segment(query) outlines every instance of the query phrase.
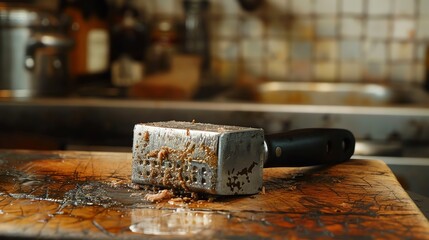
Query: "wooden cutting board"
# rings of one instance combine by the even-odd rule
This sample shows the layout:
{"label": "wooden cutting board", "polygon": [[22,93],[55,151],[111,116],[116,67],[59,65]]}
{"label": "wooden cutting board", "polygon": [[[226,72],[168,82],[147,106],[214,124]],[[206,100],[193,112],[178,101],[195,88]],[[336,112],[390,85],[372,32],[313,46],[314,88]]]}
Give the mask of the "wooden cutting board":
{"label": "wooden cutting board", "polygon": [[130,239],[146,237],[163,238],[221,239],[226,238],[251,239],[268,238],[280,239],[289,238],[380,238],[399,239],[408,238],[429,239],[429,223],[397,181],[390,170],[382,161],[372,160],[354,160],[341,164],[328,167],[264,169],[264,180],[265,192],[256,195],[215,198],[205,198],[201,200],[177,199],[166,199],[154,204],[145,200],[143,195],[155,189],[134,189],[130,182],[131,164],[131,154],[123,153],[92,152],[0,151],[0,235],[5,236],[64,238],[119,238]]}

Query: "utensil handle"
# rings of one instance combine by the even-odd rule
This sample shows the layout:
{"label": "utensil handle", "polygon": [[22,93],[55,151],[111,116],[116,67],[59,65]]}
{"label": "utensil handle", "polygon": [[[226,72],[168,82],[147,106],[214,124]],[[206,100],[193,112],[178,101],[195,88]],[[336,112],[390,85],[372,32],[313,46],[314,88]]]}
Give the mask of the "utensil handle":
{"label": "utensil handle", "polygon": [[355,146],[355,139],[353,134],[349,131],[345,129],[315,128],[309,128],[305,129],[300,129],[289,131],[284,133],[268,135],[265,138],[268,153],[268,157],[263,167],[307,166],[325,164],[330,164],[342,162],[348,160],[353,155]]}

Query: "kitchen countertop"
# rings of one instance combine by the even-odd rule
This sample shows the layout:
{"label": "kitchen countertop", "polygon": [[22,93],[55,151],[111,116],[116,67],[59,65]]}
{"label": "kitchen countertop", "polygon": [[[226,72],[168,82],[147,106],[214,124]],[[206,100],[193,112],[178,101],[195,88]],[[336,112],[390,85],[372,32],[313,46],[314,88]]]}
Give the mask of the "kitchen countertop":
{"label": "kitchen countertop", "polygon": [[429,142],[429,108],[425,106],[402,105],[377,107],[359,106],[303,105],[269,104],[246,102],[160,101],[129,99],[79,98],[48,98],[26,99],[0,99],[0,111],[3,115],[0,119],[0,130],[30,132],[63,138],[66,136],[77,139],[88,139],[87,135],[104,139],[111,136],[123,145],[128,145],[130,141],[131,131],[135,123],[142,122],[171,120],[208,122],[208,123],[259,127],[264,128],[266,133],[272,133],[306,127],[331,127],[346,128],[352,131],[358,139],[363,139],[371,141],[400,141]]}
{"label": "kitchen countertop", "polygon": [[154,188],[138,189],[130,183],[131,165],[131,153],[57,151],[35,151],[1,150],[0,155],[0,232],[2,236],[53,238],[111,238],[135,239],[143,237],[196,239],[221,238],[247,239],[272,238],[276,239],[293,238],[386,238],[401,239],[408,238],[429,239],[429,222],[419,210],[383,161],[356,159],[337,165],[321,167],[264,169],[264,192],[250,196],[212,197],[200,196],[198,200],[189,196],[173,199],[164,199],[154,203],[144,200],[144,194],[156,192]]}

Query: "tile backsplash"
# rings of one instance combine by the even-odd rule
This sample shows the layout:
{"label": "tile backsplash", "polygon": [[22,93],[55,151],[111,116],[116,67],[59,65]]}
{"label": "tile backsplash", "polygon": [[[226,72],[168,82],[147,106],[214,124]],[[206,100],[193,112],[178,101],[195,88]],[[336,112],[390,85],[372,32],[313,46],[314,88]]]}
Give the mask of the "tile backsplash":
{"label": "tile backsplash", "polygon": [[[211,75],[224,83],[233,83],[238,80],[263,81],[269,80],[290,81],[327,81],[402,82],[421,83],[424,78],[425,49],[429,40],[429,0],[265,0],[263,6],[252,12],[245,12],[236,0],[210,0],[209,20],[211,55]],[[136,0],[135,3],[141,7],[148,18],[157,14],[184,16],[181,0]]]}
{"label": "tile backsplash", "polygon": [[[252,79],[259,80],[304,81],[367,81],[376,82],[395,81],[420,83],[424,77],[425,48],[429,39],[429,0],[266,0],[262,7],[253,12],[247,12],[241,9],[238,1],[228,0],[211,0],[210,18],[212,74],[221,79],[239,79],[243,74]],[[149,14],[155,13],[165,6],[178,5],[171,10],[172,14],[183,15],[179,1],[163,0],[144,4]]]}

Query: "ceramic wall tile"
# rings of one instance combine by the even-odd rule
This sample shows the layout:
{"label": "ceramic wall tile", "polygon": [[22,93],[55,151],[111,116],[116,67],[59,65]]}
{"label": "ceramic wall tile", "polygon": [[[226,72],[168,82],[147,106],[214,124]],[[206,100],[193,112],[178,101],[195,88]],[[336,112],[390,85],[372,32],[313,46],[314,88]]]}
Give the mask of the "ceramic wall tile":
{"label": "ceramic wall tile", "polygon": [[320,62],[316,62],[315,67],[315,80],[322,81],[335,81],[337,78],[338,80],[337,71],[337,66],[336,62],[327,62],[324,61]]}
{"label": "ceramic wall tile", "polygon": [[388,18],[380,18],[382,19],[376,18],[371,18],[366,20],[366,25],[367,23],[366,30],[366,38],[371,39],[381,39],[383,40],[388,39],[390,31],[389,21]]}
{"label": "ceramic wall tile", "polygon": [[414,58],[414,44],[409,43],[405,42],[392,42],[390,45],[390,56],[391,60],[396,61],[400,61],[404,62],[406,61],[411,62]]}
{"label": "ceramic wall tile", "polygon": [[397,16],[407,16],[411,17],[415,15],[416,13],[416,1],[414,0],[394,0],[394,14]]}
{"label": "ceramic wall tile", "polygon": [[393,0],[369,0],[367,1],[368,7],[368,13],[370,16],[387,15],[391,13],[392,11]]}
{"label": "ceramic wall tile", "polygon": [[341,13],[345,14],[346,15],[350,14],[355,15],[362,15],[364,12],[364,0],[342,0],[341,2],[340,0],[341,9]]}
{"label": "ceramic wall tile", "polygon": [[275,60],[273,61],[267,61],[266,66],[267,64],[267,76],[268,80],[281,81],[287,80],[289,72],[288,71],[288,66],[286,61],[283,61]]}
{"label": "ceramic wall tile", "polygon": [[316,19],[316,31],[317,37],[324,38],[322,37],[327,37],[332,38],[337,37],[337,28],[338,30],[337,22],[338,24],[338,19],[333,17],[322,17]]}
{"label": "ceramic wall tile", "polygon": [[319,60],[336,60],[338,57],[338,51],[339,47],[338,45],[338,41],[334,40],[322,40],[317,42],[316,43],[316,47],[315,51],[316,59]]}
{"label": "ceramic wall tile", "polygon": [[267,39],[267,60],[278,61],[283,61],[285,62],[289,57],[289,47],[290,49],[289,43],[283,39],[269,38],[271,39]]}
{"label": "ceramic wall tile", "polygon": [[352,82],[358,82],[362,80],[362,72],[363,74],[362,68],[362,64],[359,62],[345,62],[343,61],[339,63],[339,78],[341,81]]}
{"label": "ceramic wall tile", "polygon": [[411,19],[405,19],[399,18],[401,19],[395,19],[393,22],[393,38],[399,40],[410,40],[414,38],[415,37],[416,29],[415,21]]}
{"label": "ceramic wall tile", "polygon": [[388,67],[386,62],[378,61],[370,61],[365,63],[363,71],[363,77],[368,81],[387,82],[388,80]]}
{"label": "ceramic wall tile", "polygon": [[429,17],[429,0],[420,0],[416,3],[418,4],[418,12],[419,16],[424,16]]}
{"label": "ceramic wall tile", "polygon": [[340,59],[343,60],[359,60],[362,58],[363,54],[362,42],[360,40],[356,39],[354,40],[342,40],[340,43]]}
{"label": "ceramic wall tile", "polygon": [[355,17],[345,17],[341,19],[341,21],[340,25],[341,25],[340,31],[341,36],[346,37],[361,37],[363,32],[363,22],[361,18]]}
{"label": "ceramic wall tile", "polygon": [[304,41],[295,41],[291,42],[291,58],[295,60],[308,60],[312,59],[313,55],[313,44],[312,42]]}
{"label": "ceramic wall tile", "polygon": [[265,28],[264,23],[260,18],[254,17],[247,17],[240,22],[240,26],[239,28],[243,37],[246,38],[258,37],[262,37],[263,36],[265,32]]}
{"label": "ceramic wall tile", "polygon": [[390,78],[392,81],[401,82],[412,82],[414,78],[414,73],[415,71],[413,67],[415,67],[410,63],[394,63],[391,65],[390,72]]}
{"label": "ceramic wall tile", "polygon": [[[308,15],[313,13],[313,11],[314,5],[313,0],[291,0],[291,9],[293,14],[296,15]],[[314,0],[316,1],[318,0]]]}
{"label": "ceramic wall tile", "polygon": [[377,61],[382,62],[387,60],[388,58],[387,42],[377,41],[369,41],[365,43],[365,59],[369,61]]}
{"label": "ceramic wall tile", "polygon": [[[425,43],[413,44],[415,46],[416,50],[415,57],[418,62],[425,62],[426,58],[426,51],[429,50],[429,46],[428,43],[424,42]],[[427,57],[429,57],[428,55]]]}
{"label": "ceramic wall tile", "polygon": [[418,23],[416,36],[417,40],[429,42],[429,16],[427,17],[423,17],[418,19]]}
{"label": "ceramic wall tile", "polygon": [[304,18],[306,19],[302,19],[294,21],[292,26],[291,29],[291,36],[293,39],[300,40],[310,40],[314,38],[315,34],[315,25],[313,19],[309,18]]}
{"label": "ceramic wall tile", "polygon": [[291,63],[289,76],[290,80],[295,81],[313,81],[314,79],[313,71],[314,63],[309,61],[296,61],[292,60]]}
{"label": "ceramic wall tile", "polygon": [[244,78],[246,78],[247,79],[242,79],[240,80],[247,81],[260,81],[264,78],[266,77],[266,67],[264,63],[266,62],[262,61],[256,61],[248,60],[243,62],[242,69],[244,74]]}
{"label": "ceramic wall tile", "polygon": [[314,8],[315,14],[322,15],[336,15],[338,12],[338,0],[316,0],[315,3],[315,10]]}
{"label": "ceramic wall tile", "polygon": [[422,82],[425,81],[426,75],[426,65],[421,63],[416,63],[414,66],[414,82],[420,83],[424,83]]}
{"label": "ceramic wall tile", "polygon": [[245,39],[241,41],[240,46],[241,58],[244,59],[250,59],[251,61],[260,60],[266,57],[265,41],[261,38],[248,38],[250,39]]}

